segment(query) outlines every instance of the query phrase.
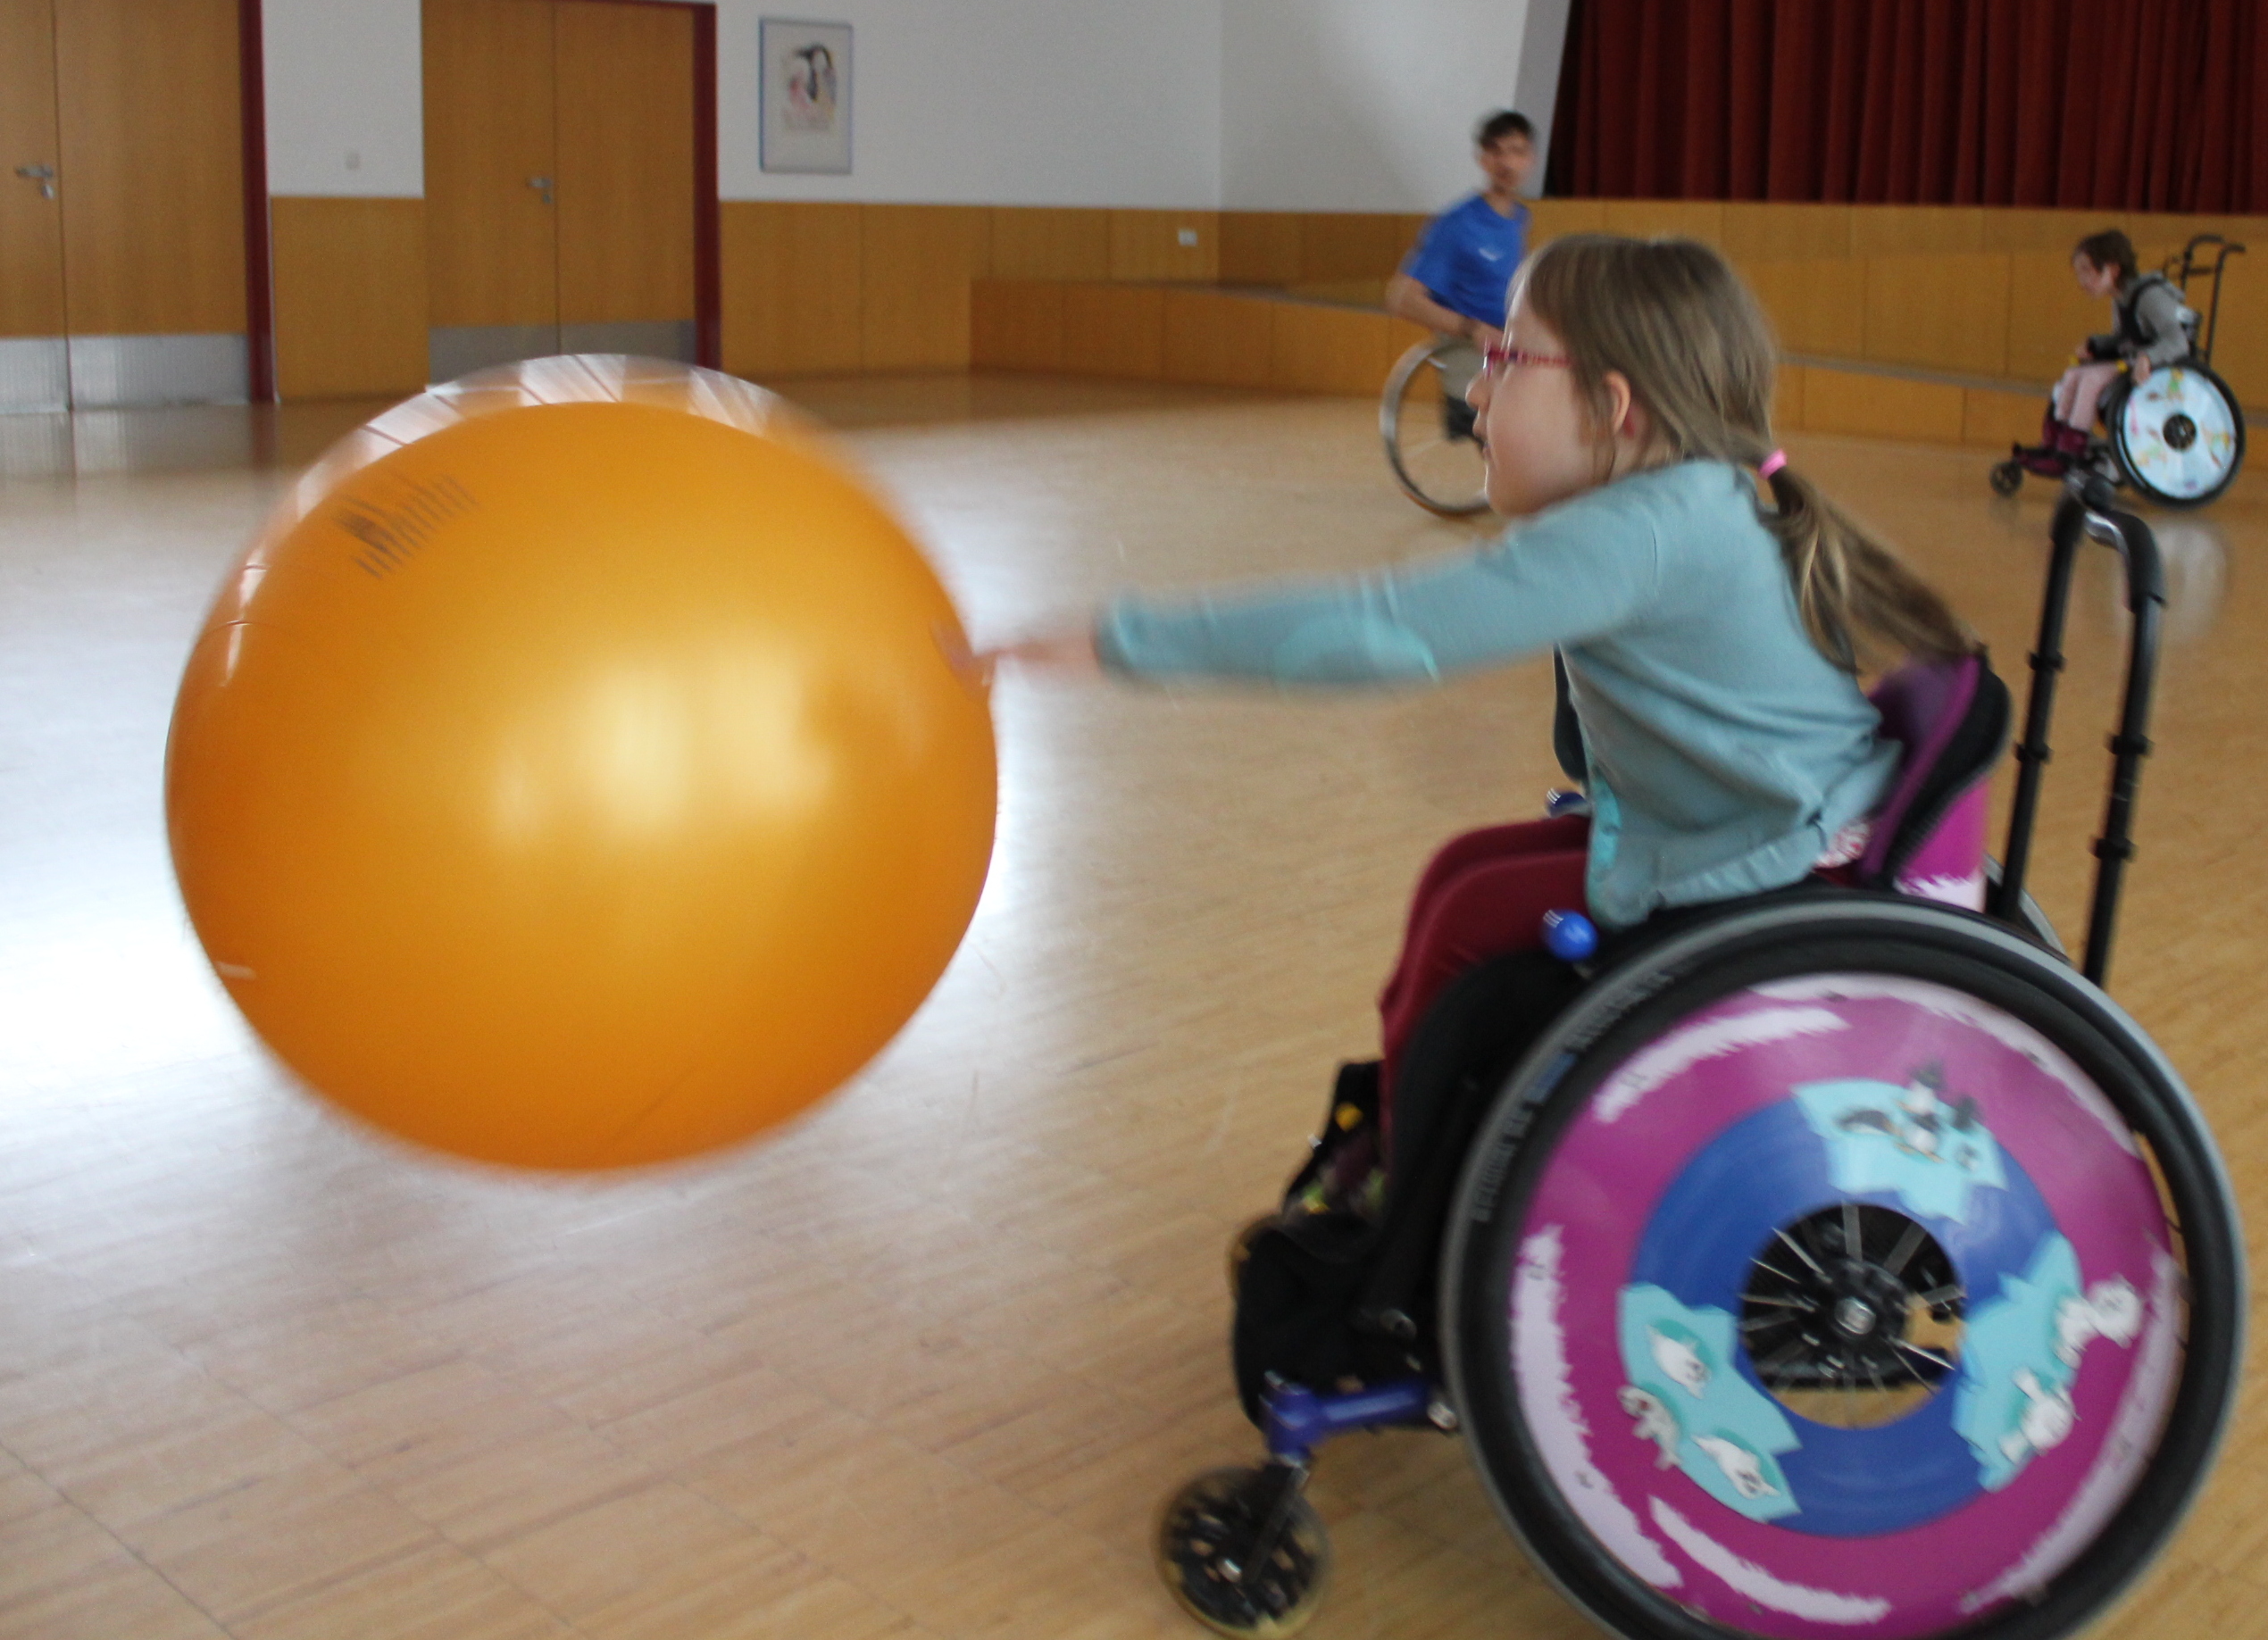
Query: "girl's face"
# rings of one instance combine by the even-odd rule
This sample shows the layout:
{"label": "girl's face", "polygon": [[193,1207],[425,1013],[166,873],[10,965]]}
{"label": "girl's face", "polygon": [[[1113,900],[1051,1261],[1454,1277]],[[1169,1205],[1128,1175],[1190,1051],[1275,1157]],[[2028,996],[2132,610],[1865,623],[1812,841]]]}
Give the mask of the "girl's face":
{"label": "girl's face", "polygon": [[[1476,376],[1466,395],[1478,414],[1478,429],[1484,446],[1487,497],[1493,512],[1506,517],[1524,517],[1597,487],[1617,465],[1612,424],[1601,429],[1579,391],[1561,339],[1527,308],[1524,300],[1514,306],[1505,334],[1505,347],[1514,354]],[[1619,418],[1626,400],[1617,397],[1613,406]],[[1609,374],[1610,394],[1622,378]]]}
{"label": "girl's face", "polygon": [[2082,254],[2074,254],[2072,260],[2072,270],[2080,289],[2091,298],[2105,299],[2115,295],[2117,282],[2116,266],[2098,267]]}

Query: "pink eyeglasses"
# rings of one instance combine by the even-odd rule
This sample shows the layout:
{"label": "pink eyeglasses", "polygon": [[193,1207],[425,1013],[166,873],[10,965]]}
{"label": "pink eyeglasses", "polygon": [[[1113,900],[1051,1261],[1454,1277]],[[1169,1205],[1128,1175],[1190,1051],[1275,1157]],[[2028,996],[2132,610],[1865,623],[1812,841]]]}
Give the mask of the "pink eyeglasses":
{"label": "pink eyeglasses", "polygon": [[1565,356],[1538,354],[1510,346],[1487,348],[1483,354],[1483,368],[1493,379],[1501,379],[1508,367],[1568,367],[1572,362]]}

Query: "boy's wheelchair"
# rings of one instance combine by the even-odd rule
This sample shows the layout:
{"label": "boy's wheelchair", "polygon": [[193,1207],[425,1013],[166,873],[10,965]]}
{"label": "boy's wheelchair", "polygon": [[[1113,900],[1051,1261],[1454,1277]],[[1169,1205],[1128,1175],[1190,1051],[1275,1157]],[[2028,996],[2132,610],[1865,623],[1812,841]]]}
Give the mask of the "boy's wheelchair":
{"label": "boy's wheelchair", "polygon": [[2202,324],[2193,308],[2185,322],[2192,350],[2188,357],[2151,371],[2144,382],[2124,375],[2105,394],[2098,413],[2106,437],[2079,450],[2061,446],[2061,437],[2080,438],[2056,426],[2051,408],[2039,446],[2013,445],[2011,457],[1993,468],[1989,480],[1997,495],[2013,495],[2029,471],[2059,478],[2073,465],[2093,462],[2105,477],[2162,505],[2194,507],[2214,500],[2235,480],[2245,454],[2245,412],[2230,387],[2211,369],[2223,268],[2228,256],[2247,248],[2214,235],[2200,235],[2168,260],[2163,276],[2180,286],[2186,300],[2193,278],[2210,279],[2211,301]]}
{"label": "boy's wheelchair", "polygon": [[1459,394],[1447,390],[1444,367],[1455,354],[1472,354],[1472,345],[1445,335],[1412,345],[1397,362],[1386,383],[1380,406],[1380,431],[1388,464],[1402,491],[1421,506],[1443,517],[1475,515],[1487,510],[1482,455],[1475,433],[1475,414]]}
{"label": "boy's wheelchair", "polygon": [[[1896,674],[1876,698],[1906,761],[1849,878],[1671,915],[1587,953],[1580,923],[1559,918],[1547,943],[1482,962],[1439,994],[1394,1065],[1392,1110],[1379,1111],[1375,1067],[1344,1068],[1322,1141],[1278,1213],[1245,1233],[1233,1254],[1238,1388],[1269,1448],[1264,1464],[1202,1475],[1168,1503],[1158,1538],[1160,1569],[1186,1610],[1226,1635],[1288,1634],[1319,1602],[1330,1548],[1303,1489],[1314,1448],[1334,1432],[1400,1425],[1461,1431],[1502,1519],[1571,1601],[1625,1640],[1843,1636],[2050,1640],[2097,1615],[2164,1545],[2208,1469],[2238,1388],[2247,1286],[2238,1217],[2211,1136],[2174,1069],[2103,990],[2147,721],[2164,589],[2154,537],[2082,474],[2059,507],[2004,865],[1985,859],[1986,782],[2009,730],[2008,694],[1980,660]],[[2132,618],[2128,673],[2085,953],[2075,970],[2023,891],[2076,553],[2089,537],[2122,553]],[[1392,1123],[1381,1186],[1323,1188],[1378,1143],[1382,1115]]]}

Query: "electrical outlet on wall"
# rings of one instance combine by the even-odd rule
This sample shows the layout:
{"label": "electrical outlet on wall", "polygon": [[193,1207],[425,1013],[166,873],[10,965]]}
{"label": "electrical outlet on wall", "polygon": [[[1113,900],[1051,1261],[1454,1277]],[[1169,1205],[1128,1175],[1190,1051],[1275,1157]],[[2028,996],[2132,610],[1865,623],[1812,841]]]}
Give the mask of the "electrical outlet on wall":
{"label": "electrical outlet on wall", "polygon": [[1198,233],[1197,229],[1184,227],[1177,230],[1177,242],[1180,246],[1186,248],[1194,248],[1198,243]]}

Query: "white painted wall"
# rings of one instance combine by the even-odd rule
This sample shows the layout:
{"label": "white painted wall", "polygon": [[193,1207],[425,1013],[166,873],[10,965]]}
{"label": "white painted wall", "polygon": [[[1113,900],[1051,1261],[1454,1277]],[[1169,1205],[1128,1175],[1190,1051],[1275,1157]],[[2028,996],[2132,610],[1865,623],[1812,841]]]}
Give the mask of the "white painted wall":
{"label": "white painted wall", "polygon": [[[827,0],[786,6],[778,0],[718,0],[720,188],[722,198],[1212,208],[1220,199],[1222,0]],[[420,0],[263,0],[270,187],[277,195],[418,196],[423,193]],[[767,174],[759,166],[758,21],[768,12],[853,24],[854,172],[846,178]]]}
{"label": "white painted wall", "polygon": [[423,191],[421,0],[263,0],[263,33],[270,187],[271,194],[289,196],[421,196]]}
{"label": "white painted wall", "polygon": [[1437,211],[1479,185],[1470,139],[1476,119],[1521,96],[1523,41],[1531,4],[1555,4],[1563,29],[1564,0],[1223,0],[1222,204],[1230,209],[1418,212]]}
{"label": "white painted wall", "polygon": [[[1222,0],[821,0],[789,9],[772,0],[719,0],[721,195],[726,199],[806,199],[1200,209],[1217,205],[1221,191]],[[846,178],[774,174],[761,171],[758,121],[759,20],[767,12],[853,24],[854,172]]]}
{"label": "white painted wall", "polygon": [[[1569,0],[714,0],[719,11],[720,184],[722,197],[1142,207],[1422,212],[1436,210],[1475,186],[1468,138],[1479,113],[1512,103],[1547,131]],[[422,193],[421,0],[263,0],[270,187],[278,195],[416,196]],[[771,174],[759,167],[758,22],[767,10],[854,24],[854,172],[846,178]]]}

